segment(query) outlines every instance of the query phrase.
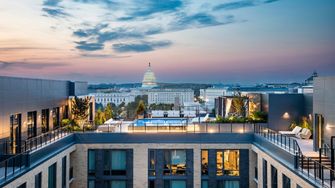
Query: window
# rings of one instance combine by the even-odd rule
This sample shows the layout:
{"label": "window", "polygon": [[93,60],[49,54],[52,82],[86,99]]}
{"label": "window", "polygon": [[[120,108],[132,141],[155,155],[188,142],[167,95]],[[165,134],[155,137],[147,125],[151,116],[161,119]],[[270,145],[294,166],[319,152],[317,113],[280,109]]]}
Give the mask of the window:
{"label": "window", "polygon": [[296,188],[303,188],[301,186],[297,184]]}
{"label": "window", "polygon": [[263,159],[263,188],[267,188],[267,161]]}
{"label": "window", "polygon": [[56,188],[57,176],[57,165],[56,165],[57,163],[52,164],[54,165],[49,166],[48,171],[48,188]]}
{"label": "window", "polygon": [[126,181],[122,180],[113,180],[111,181],[107,181],[105,182],[105,186],[103,187],[114,188],[124,188],[128,187],[126,185]]}
{"label": "window", "polygon": [[201,153],[201,171],[202,175],[208,175],[208,150],[202,150]]}
{"label": "window", "polygon": [[67,160],[66,156],[62,158],[62,187],[65,188],[66,188],[66,174],[67,168],[66,170],[67,166],[67,161],[65,160]]}
{"label": "window", "polygon": [[155,181],[153,180],[149,180],[149,188],[155,188]]}
{"label": "window", "polygon": [[239,150],[226,150],[222,151],[217,151],[216,154],[216,167],[217,167],[216,171],[217,176],[221,176],[225,175],[232,176],[239,176]]}
{"label": "window", "polygon": [[26,186],[27,188],[26,183],[24,183],[22,184],[16,188],[26,188]]}
{"label": "window", "polygon": [[277,178],[278,180],[277,175],[277,169],[271,165],[271,188],[277,188],[278,187],[277,182],[278,181]]}
{"label": "window", "polygon": [[94,177],[95,173],[95,151],[93,150],[88,150],[88,175],[93,175]]}
{"label": "window", "polygon": [[63,119],[68,119],[69,117],[69,106],[67,105],[66,104],[63,108]]}
{"label": "window", "polygon": [[226,181],[221,180],[217,181],[217,188],[237,188],[241,187],[239,185],[239,181]]}
{"label": "window", "polygon": [[217,169],[216,175],[218,176],[222,176],[223,174],[223,152],[221,151],[217,151],[216,154],[216,168],[217,166],[216,171]]}
{"label": "window", "polygon": [[27,124],[28,130],[27,135],[28,133],[28,139],[36,136],[37,134],[37,129],[36,125],[37,126],[36,122],[37,120],[36,121],[37,112],[35,111],[31,112],[28,112],[27,115]]}
{"label": "window", "polygon": [[52,112],[53,122],[53,129],[55,129],[59,128],[60,124],[59,113],[59,107],[55,107],[55,109],[54,107]]}
{"label": "window", "polygon": [[36,175],[35,176],[35,188],[42,188],[42,173],[41,172]]}
{"label": "window", "polygon": [[104,150],[104,175],[126,175],[126,151],[122,150]]}
{"label": "window", "polygon": [[88,180],[88,188],[95,188],[95,180]]}
{"label": "window", "polygon": [[224,153],[224,169],[225,175],[234,176],[239,176],[239,150],[225,150]]}
{"label": "window", "polygon": [[[256,158],[256,162],[254,170],[255,175],[254,173],[254,179],[257,180],[258,183],[258,157],[257,157]],[[254,152],[253,151],[253,153],[254,153]],[[257,153],[256,155],[257,156]]]}
{"label": "window", "polygon": [[186,181],[182,180],[164,180],[164,188],[186,188]]}
{"label": "window", "polygon": [[42,133],[45,133],[49,131],[49,109],[43,109],[41,115],[41,123]]}
{"label": "window", "polygon": [[208,181],[209,180],[202,180],[201,184],[201,188],[209,188]]}
{"label": "window", "polygon": [[149,176],[155,176],[155,169],[156,163],[155,154],[155,150],[149,150]]}
{"label": "window", "polygon": [[164,169],[163,171],[164,175],[185,175],[186,173],[186,150],[165,150],[164,153]]}
{"label": "window", "polygon": [[282,180],[283,184],[283,188],[290,188],[291,186],[291,182],[290,178],[288,178],[284,173],[282,177],[283,179]]}

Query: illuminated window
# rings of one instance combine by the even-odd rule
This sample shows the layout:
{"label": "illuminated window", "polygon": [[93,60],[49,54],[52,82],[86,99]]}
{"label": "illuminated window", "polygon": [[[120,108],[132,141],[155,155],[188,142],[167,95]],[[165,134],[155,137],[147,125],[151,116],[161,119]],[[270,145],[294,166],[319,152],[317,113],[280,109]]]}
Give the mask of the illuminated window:
{"label": "illuminated window", "polygon": [[155,155],[155,150],[149,150],[149,176],[155,176],[155,168],[156,164]]}
{"label": "illuminated window", "polygon": [[224,153],[224,173],[225,175],[234,176],[239,176],[239,150],[225,150]]}
{"label": "illuminated window", "polygon": [[221,151],[217,151],[216,156],[217,164],[216,162],[217,170],[217,176],[222,176],[223,174],[223,152]]}
{"label": "illuminated window", "polygon": [[201,153],[201,159],[202,157],[201,162],[202,175],[208,175],[208,150],[202,150]]}
{"label": "illuminated window", "polygon": [[227,175],[230,176],[238,176],[240,175],[239,170],[239,150],[224,150],[222,151],[217,151],[216,154],[216,175],[219,176]]}
{"label": "illuminated window", "polygon": [[186,151],[184,150],[165,150],[164,153],[164,175],[185,175],[186,171]]}

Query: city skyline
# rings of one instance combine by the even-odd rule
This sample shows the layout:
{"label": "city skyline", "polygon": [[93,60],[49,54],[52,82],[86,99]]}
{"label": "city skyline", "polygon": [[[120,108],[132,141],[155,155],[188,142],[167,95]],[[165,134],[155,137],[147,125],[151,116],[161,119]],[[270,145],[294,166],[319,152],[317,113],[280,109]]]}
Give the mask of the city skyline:
{"label": "city skyline", "polygon": [[0,16],[7,19],[0,19],[0,75],[39,78],[83,80],[93,83],[116,83],[141,82],[148,63],[151,62],[159,82],[231,83],[290,82],[302,82],[315,70],[321,75],[335,75],[335,38],[333,34],[335,30],[335,23],[331,20],[335,19],[335,2],[330,0],[320,2],[314,1],[264,0],[191,1],[173,0],[158,3],[154,0],[142,1],[133,0],[129,1],[95,0],[71,0],[17,1],[13,2],[0,0]]}

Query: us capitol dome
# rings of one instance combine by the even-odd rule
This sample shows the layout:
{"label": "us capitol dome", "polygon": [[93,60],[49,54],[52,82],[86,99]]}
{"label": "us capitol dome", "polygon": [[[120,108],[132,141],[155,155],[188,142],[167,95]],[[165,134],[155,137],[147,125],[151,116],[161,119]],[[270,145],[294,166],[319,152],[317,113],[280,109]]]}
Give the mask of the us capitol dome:
{"label": "us capitol dome", "polygon": [[142,83],[142,88],[146,89],[150,89],[158,86],[157,84],[155,75],[151,68],[151,64],[149,62],[148,68],[144,75]]}

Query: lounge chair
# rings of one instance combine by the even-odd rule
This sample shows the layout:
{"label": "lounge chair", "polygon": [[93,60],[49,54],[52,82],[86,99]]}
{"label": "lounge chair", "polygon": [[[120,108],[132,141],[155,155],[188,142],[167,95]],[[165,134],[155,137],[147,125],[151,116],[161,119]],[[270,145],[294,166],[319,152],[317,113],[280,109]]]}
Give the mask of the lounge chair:
{"label": "lounge chair", "polygon": [[292,135],[293,136],[298,134],[302,129],[302,128],[298,126],[294,126],[296,127],[291,131],[279,131],[280,134],[287,135]]}
{"label": "lounge chair", "polygon": [[303,128],[302,131],[297,134],[296,135],[297,138],[304,139],[309,139],[310,138],[312,134],[310,130],[306,128]]}

